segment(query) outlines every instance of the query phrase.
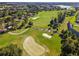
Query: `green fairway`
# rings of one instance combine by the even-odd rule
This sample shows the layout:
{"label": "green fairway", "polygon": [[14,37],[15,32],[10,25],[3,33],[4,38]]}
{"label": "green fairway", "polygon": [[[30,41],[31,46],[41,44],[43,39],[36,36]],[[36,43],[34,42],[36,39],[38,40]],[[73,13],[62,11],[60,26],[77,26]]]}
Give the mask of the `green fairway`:
{"label": "green fairway", "polygon": [[61,50],[60,47],[61,49],[61,38],[57,35],[59,34],[54,34],[52,38],[50,39],[48,39],[42,36],[42,34],[45,32],[41,31],[35,30],[30,29],[30,30],[23,34],[29,33],[27,35],[29,36],[30,34],[33,38],[34,36],[34,38],[36,41],[37,42],[42,45],[47,47],[50,51],[48,55],[59,55]]}
{"label": "green fairway", "polygon": [[68,2],[70,3],[60,2],[42,2],[10,2],[1,2],[0,5],[0,56],[79,56],[79,9],[78,5],[79,3],[73,2],[75,3]]}
{"label": "green fairway", "polygon": [[76,16],[78,13],[77,11],[74,16],[71,17],[70,22],[73,26],[73,28],[77,31],[79,31],[79,24],[76,23]]}
{"label": "green fairway", "polygon": [[59,12],[64,12],[62,11],[41,11],[43,12],[39,12],[37,16],[38,17],[40,17],[38,19],[34,20],[31,18],[32,22],[33,20],[34,26],[35,27],[43,27],[43,28],[47,27],[50,22],[51,19],[53,18],[57,18],[57,16]]}
{"label": "green fairway", "polygon": [[[14,43],[15,44],[21,43],[21,40],[23,39],[23,36],[22,35],[16,36],[15,35],[11,35],[7,33],[6,34],[0,35],[0,47],[3,47],[9,45],[9,44]],[[20,41],[20,42],[19,42]]]}
{"label": "green fairway", "polygon": [[[10,44],[11,43],[15,43],[22,46],[22,44],[25,38],[30,35],[31,36],[37,41],[35,42],[37,42],[41,45],[48,48],[50,51],[48,54],[49,55],[59,55],[61,51],[61,39],[58,34],[54,34],[51,39],[48,39],[42,36],[43,32],[44,33],[46,32],[44,31],[39,30],[42,28],[46,28],[44,29],[48,28],[48,24],[49,24],[52,17],[55,18],[57,18],[58,12],[64,12],[62,11],[41,11],[43,12],[39,12],[38,15],[35,16],[39,16],[39,18],[35,20],[34,21],[31,17],[30,20],[31,21],[33,21],[33,26],[27,31],[20,35],[11,35],[7,33],[2,35],[0,35],[0,46],[3,47],[1,46],[6,46]],[[13,32],[20,32],[23,30],[18,31],[20,30],[17,30]],[[41,28],[38,30],[34,30],[34,28]],[[47,31],[46,33],[48,34]],[[64,25],[63,24],[63,26],[64,26]]]}
{"label": "green fairway", "polygon": [[61,50],[61,39],[58,34],[54,34],[52,38],[50,39],[48,39],[42,36],[42,34],[46,31],[36,30],[31,29],[34,28],[41,28],[39,29],[44,28],[48,28],[48,26],[47,26],[49,23],[52,17],[55,18],[57,18],[58,12],[61,12],[59,11],[47,11],[45,12],[46,11],[40,12],[39,12],[37,16],[40,17],[38,19],[34,20],[33,21],[31,17],[31,22],[32,20],[34,24],[32,28],[27,32],[29,36],[30,35],[33,36],[38,43],[42,45],[45,45],[47,48],[48,46],[48,48],[50,51],[51,52],[47,55],[59,55]]}

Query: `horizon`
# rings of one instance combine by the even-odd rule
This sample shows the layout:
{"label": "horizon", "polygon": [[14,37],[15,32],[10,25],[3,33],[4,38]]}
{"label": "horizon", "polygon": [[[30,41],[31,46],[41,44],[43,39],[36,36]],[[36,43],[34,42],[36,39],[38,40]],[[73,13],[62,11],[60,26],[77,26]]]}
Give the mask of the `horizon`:
{"label": "horizon", "polygon": [[27,4],[28,3],[33,4],[31,3],[36,4],[38,3],[39,4],[46,4],[59,5],[64,5],[69,6],[73,5],[75,7],[79,7],[79,2],[0,2],[0,4],[5,4],[3,3],[8,4]]}

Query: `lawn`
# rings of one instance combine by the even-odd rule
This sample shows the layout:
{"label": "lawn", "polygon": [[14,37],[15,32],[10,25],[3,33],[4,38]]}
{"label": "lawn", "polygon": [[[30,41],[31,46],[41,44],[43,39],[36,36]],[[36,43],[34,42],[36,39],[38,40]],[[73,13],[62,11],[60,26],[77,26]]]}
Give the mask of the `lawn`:
{"label": "lawn", "polygon": [[[47,24],[48,25],[49,24],[52,17],[55,18],[57,18],[58,12],[61,12],[59,11],[42,11],[44,12],[39,12],[37,16],[40,17],[38,19],[34,20],[32,20],[32,18],[29,19],[34,22],[32,23],[34,24],[32,28],[28,31],[27,30],[28,37],[29,35],[33,36],[38,43],[47,47],[50,51],[48,54],[49,55],[59,55],[61,51],[61,39],[58,34],[54,34],[52,38],[50,39],[48,39],[42,36],[43,33],[45,33],[45,31],[35,30],[32,29],[35,28],[39,28],[37,27],[42,28],[48,28]],[[63,11],[62,10],[62,12],[63,12]]]}
{"label": "lawn", "polygon": [[38,19],[34,20],[31,18],[30,18],[33,22],[34,23],[34,27],[38,27],[47,28],[48,24],[49,24],[51,19],[53,18],[57,18],[58,12],[64,12],[62,11],[41,11],[43,12],[39,12],[37,16],[40,17]]}
{"label": "lawn", "polygon": [[[11,35],[7,33],[0,35],[0,47],[3,47],[8,45],[12,43],[15,43],[19,45],[18,42],[19,44],[20,43],[23,38],[23,36],[22,35],[14,36],[16,35]],[[20,41],[20,42],[19,42],[19,41]]]}
{"label": "lawn", "polygon": [[28,33],[27,36],[32,36],[36,41],[37,42],[41,45],[45,46],[51,51],[47,54],[50,55],[59,55],[61,51],[60,47],[61,49],[61,39],[58,34],[54,34],[52,38],[50,39],[48,39],[42,36],[42,34],[45,32],[42,31],[30,29],[31,30],[29,30],[25,33],[24,34]]}
{"label": "lawn", "polygon": [[[20,35],[11,35],[7,33],[0,35],[0,47],[9,45],[11,43],[15,43],[22,46],[22,44],[24,40],[27,36],[32,36],[36,41],[37,42],[41,45],[45,46],[51,51],[47,54],[50,55],[59,55],[61,51],[61,39],[58,34],[54,34],[51,39],[48,39],[42,36],[43,33],[45,33],[45,31],[36,30],[32,29],[37,27],[41,28],[39,27],[44,28],[48,28],[48,25],[52,17],[55,18],[57,17],[58,12],[60,12],[60,11],[41,11],[43,12],[39,12],[37,16],[39,16],[39,18],[35,20],[32,20],[32,18],[30,18],[30,21],[33,21],[33,27],[29,29],[29,30],[24,33]],[[20,30],[21,31],[16,31],[18,32],[22,31]],[[61,11],[61,13],[62,12],[64,11]],[[63,25],[64,27],[64,24]]]}
{"label": "lawn", "polygon": [[67,25],[68,21],[73,17],[66,17],[62,24],[59,24],[61,25],[57,28],[59,29],[58,31],[60,34],[62,30],[64,30],[62,29],[67,30]]}
{"label": "lawn", "polygon": [[70,18],[70,23],[72,24],[74,29],[77,31],[79,31],[79,24],[76,23],[76,19],[75,15],[76,16],[78,12],[76,12],[74,16],[72,16],[71,20]]}

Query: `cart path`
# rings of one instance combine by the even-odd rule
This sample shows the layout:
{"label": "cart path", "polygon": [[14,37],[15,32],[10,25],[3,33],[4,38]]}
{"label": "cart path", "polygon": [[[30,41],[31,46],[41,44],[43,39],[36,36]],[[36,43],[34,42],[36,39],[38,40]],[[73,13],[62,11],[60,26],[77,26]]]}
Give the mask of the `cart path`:
{"label": "cart path", "polygon": [[25,29],[25,30],[19,33],[8,32],[8,34],[13,35],[19,35],[24,33],[28,30],[30,29]]}

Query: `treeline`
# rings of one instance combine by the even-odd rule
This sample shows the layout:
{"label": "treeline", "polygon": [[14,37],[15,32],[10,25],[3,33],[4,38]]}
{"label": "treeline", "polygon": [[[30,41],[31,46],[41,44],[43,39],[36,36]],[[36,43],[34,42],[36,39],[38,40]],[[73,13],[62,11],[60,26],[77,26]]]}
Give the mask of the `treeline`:
{"label": "treeline", "polygon": [[22,51],[17,45],[11,44],[10,45],[6,47],[0,48],[0,56],[20,56],[22,53]]}
{"label": "treeline", "polygon": [[61,43],[62,47],[61,45],[61,54],[59,55],[64,56],[79,56],[79,37],[78,37],[70,31],[66,30],[62,30],[62,31],[60,35],[61,39],[62,37]]}
{"label": "treeline", "polygon": [[59,24],[63,22],[65,18],[66,13],[65,12],[61,13],[63,12],[59,12],[57,18],[52,18],[49,25],[48,26],[54,29],[55,29],[59,30],[58,29]]}
{"label": "treeline", "polygon": [[74,16],[76,12],[76,10],[77,9],[73,8],[69,10],[68,10],[66,14],[68,14],[65,16]]}

